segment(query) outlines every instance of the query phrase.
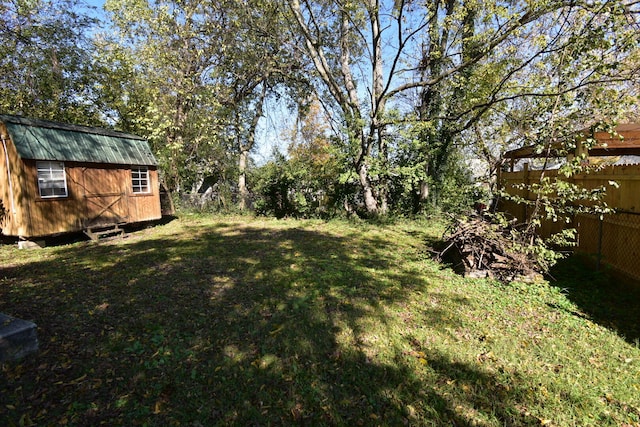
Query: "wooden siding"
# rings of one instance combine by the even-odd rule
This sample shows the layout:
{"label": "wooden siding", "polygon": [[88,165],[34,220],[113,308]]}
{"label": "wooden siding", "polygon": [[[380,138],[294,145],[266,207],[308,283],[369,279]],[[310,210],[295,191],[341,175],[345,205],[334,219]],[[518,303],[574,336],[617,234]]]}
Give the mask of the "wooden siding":
{"label": "wooden siding", "polygon": [[0,196],[7,214],[1,224],[3,235],[23,235],[25,222],[21,221],[22,217],[22,205],[21,201],[25,199],[24,190],[23,164],[17,153],[15,147],[9,137],[8,132],[4,124],[0,122],[0,135],[4,143],[1,148],[2,150],[2,157],[0,160]]}
{"label": "wooden siding", "polygon": [[33,237],[82,230],[82,225],[79,220],[83,215],[82,199],[78,193],[74,169],[65,164],[65,172],[67,181],[68,197],[54,198],[41,198],[39,194],[36,162],[32,160],[23,161],[24,167],[22,176],[24,180],[24,197],[21,203],[23,220],[25,224],[19,236],[24,237]]}
{"label": "wooden siding", "polygon": [[[152,192],[148,194],[132,194],[128,199],[129,212],[130,218],[136,218],[136,222],[158,219],[162,217],[160,201],[160,190],[158,172],[156,169],[149,169],[149,178]],[[129,175],[129,182],[131,181],[131,177]]]}
{"label": "wooden siding", "polygon": [[[85,215],[83,219],[83,228],[94,227],[104,225],[130,222],[127,200],[127,189],[131,185],[130,171],[110,166],[100,169],[93,167],[74,167],[73,172],[78,181],[75,185],[81,193],[77,195],[85,200]],[[125,181],[126,175],[130,177]],[[123,184],[129,184],[126,188]]]}
{"label": "wooden siding", "polygon": [[116,224],[141,222],[160,218],[159,188],[156,170],[149,170],[151,193],[143,195],[132,195],[131,170],[120,166],[64,163],[67,178],[68,198],[40,198],[38,194],[36,161],[25,161],[25,175],[31,184],[28,199],[35,201],[29,204],[28,221],[29,226],[25,236],[41,236],[83,230],[88,228]]}

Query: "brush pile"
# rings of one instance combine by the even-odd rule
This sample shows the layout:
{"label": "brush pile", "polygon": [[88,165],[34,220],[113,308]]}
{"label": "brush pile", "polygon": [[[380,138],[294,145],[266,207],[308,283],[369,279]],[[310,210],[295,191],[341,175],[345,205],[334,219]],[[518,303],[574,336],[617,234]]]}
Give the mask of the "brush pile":
{"label": "brush pile", "polygon": [[455,221],[444,235],[444,249],[438,253],[438,259],[452,264],[455,271],[467,277],[489,277],[505,282],[509,282],[515,279],[529,281],[537,280],[540,276],[540,270],[533,257],[517,249],[517,240],[509,227],[499,226],[479,216]]}

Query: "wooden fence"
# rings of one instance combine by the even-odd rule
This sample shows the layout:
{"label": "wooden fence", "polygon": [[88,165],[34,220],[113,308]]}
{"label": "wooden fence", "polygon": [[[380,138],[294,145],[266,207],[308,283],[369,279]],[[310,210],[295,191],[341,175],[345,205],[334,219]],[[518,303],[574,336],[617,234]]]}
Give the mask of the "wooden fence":
{"label": "wooden fence", "polygon": [[[608,206],[615,209],[615,213],[605,215],[602,219],[592,215],[576,215],[569,224],[561,222],[544,221],[539,234],[546,236],[560,231],[564,228],[576,228],[578,232],[577,246],[576,251],[590,256],[599,265],[605,264],[617,271],[635,280],[640,280],[640,205],[640,165],[628,165],[608,166],[585,175],[575,175],[569,179],[565,178],[555,170],[540,171],[532,170],[525,166],[522,171],[512,172],[501,172],[499,180],[507,193],[519,196],[527,200],[534,200],[534,195],[525,188],[514,188],[519,184],[529,185],[540,181],[542,174],[552,180],[559,179],[567,180],[587,189],[593,189],[604,185],[607,189],[603,199]],[[529,217],[531,208],[525,204],[518,204],[512,201],[503,201],[498,208],[523,221]],[[618,183],[617,187],[610,185],[610,181]]]}

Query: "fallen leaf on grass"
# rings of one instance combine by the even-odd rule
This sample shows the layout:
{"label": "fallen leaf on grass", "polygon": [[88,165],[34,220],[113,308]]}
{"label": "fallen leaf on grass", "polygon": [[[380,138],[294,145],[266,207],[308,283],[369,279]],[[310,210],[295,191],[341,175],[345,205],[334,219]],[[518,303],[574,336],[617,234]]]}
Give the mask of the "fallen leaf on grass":
{"label": "fallen leaf on grass", "polygon": [[273,330],[269,332],[270,335],[274,335],[279,333],[280,332],[284,329],[284,325],[280,325],[280,326]]}

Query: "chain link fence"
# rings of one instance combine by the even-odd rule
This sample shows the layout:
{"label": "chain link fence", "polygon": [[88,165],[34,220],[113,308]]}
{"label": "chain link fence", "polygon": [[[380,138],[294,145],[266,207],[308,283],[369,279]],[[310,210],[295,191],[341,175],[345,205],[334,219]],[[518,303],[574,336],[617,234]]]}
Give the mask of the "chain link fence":
{"label": "chain link fence", "polygon": [[605,215],[601,220],[598,216],[584,215],[577,215],[574,222],[578,232],[578,242],[576,251],[586,255],[593,259],[598,269],[606,265],[632,279],[640,280],[640,214],[631,212],[618,212],[614,214]]}

